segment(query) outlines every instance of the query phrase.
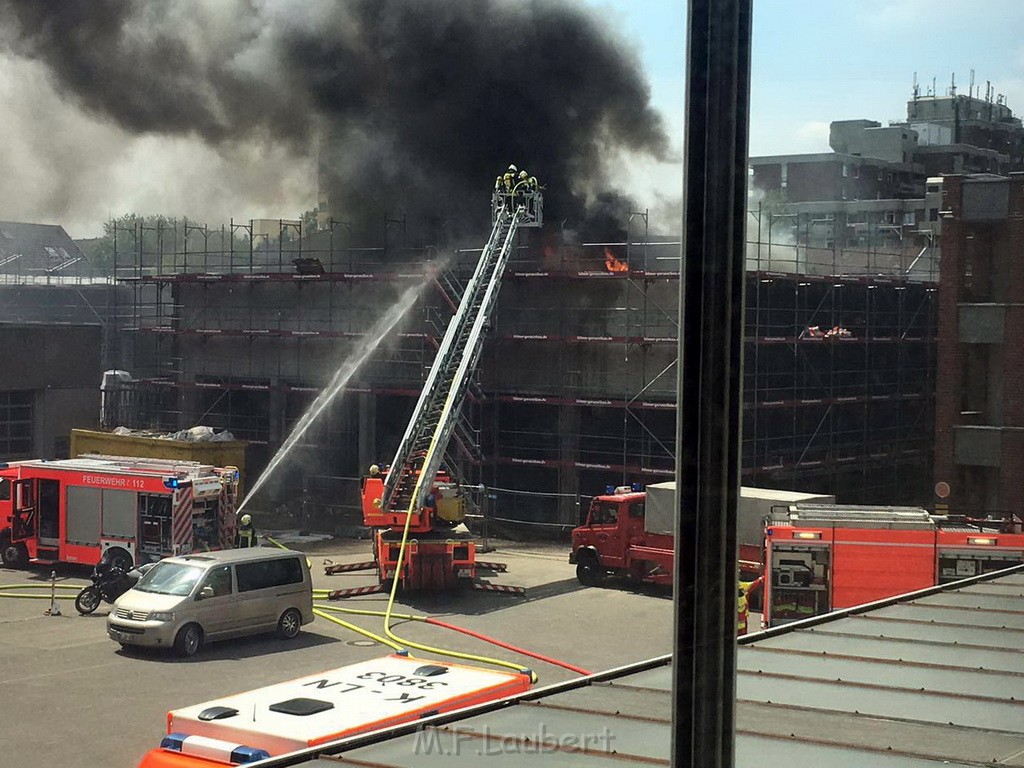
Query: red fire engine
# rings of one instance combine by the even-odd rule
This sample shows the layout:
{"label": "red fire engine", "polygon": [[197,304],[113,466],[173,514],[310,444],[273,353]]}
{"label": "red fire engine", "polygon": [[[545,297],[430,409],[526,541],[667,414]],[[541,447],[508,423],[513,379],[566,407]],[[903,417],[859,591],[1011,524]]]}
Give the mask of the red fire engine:
{"label": "red fire engine", "polygon": [[0,552],[5,566],[66,562],[93,565],[109,550],[109,557],[125,567],[166,556],[233,546],[238,473],[234,467],[218,468],[193,462],[92,455],[78,458],[58,461],[32,460],[0,464]]}
{"label": "red fire engine", "polygon": [[[1024,562],[1024,527],[1019,519],[935,516],[920,508],[847,506],[805,501],[795,504],[777,504],[794,493],[742,488],[739,509],[739,582],[763,584],[764,597],[751,590],[752,608],[763,608],[763,624],[769,627],[881,599]],[[576,564],[579,582],[593,586],[614,575],[636,582],[669,585],[673,584],[675,496],[675,483],[660,483],[646,488],[623,486],[594,498],[584,523],[572,531],[571,562]],[[750,532],[751,524],[756,524],[756,534]]]}
{"label": "red fire engine", "polygon": [[1008,567],[1024,562],[1024,531],[1020,520],[1009,516],[977,518],[932,515],[922,508],[818,505],[801,504],[774,509],[765,528],[765,561],[769,576],[765,580],[764,625],[770,627]]}
{"label": "red fire engine", "polygon": [[[572,549],[569,561],[576,564],[578,581],[586,585],[596,584],[609,574],[623,576],[633,581],[671,585],[674,566],[675,482],[651,484],[644,489],[639,485],[609,488],[606,494],[594,497],[585,520],[572,531]],[[834,501],[834,497],[775,490],[743,487],[740,494],[737,526],[740,578],[744,581],[755,581],[762,572],[763,521],[776,505],[801,501]]]}
{"label": "red fire engine", "polygon": [[464,500],[459,489],[444,472],[438,472],[423,507],[415,509],[409,522],[409,539],[406,546],[404,565],[399,575],[399,554],[406,516],[405,510],[385,511],[380,506],[385,486],[386,475],[370,476],[363,481],[362,496],[364,523],[373,530],[375,562],[380,582],[385,583],[398,576],[403,587],[410,590],[451,589],[460,583],[469,583],[477,576],[476,546],[472,535],[462,523],[465,515]]}
{"label": "red fire engine", "polygon": [[518,228],[542,226],[542,195],[535,187],[518,185],[512,190],[496,189],[492,198],[492,231],[471,277],[463,287],[452,275],[438,276],[437,283],[454,306],[453,292],[462,296],[449,323],[397,451],[386,473],[372,472],[362,485],[363,523],[373,531],[375,562],[334,567],[327,572],[356,569],[363,566],[377,567],[381,587],[394,579],[405,589],[447,589],[459,583],[471,583],[479,570],[503,569],[497,564],[477,563],[475,541],[462,522],[464,500],[457,497],[458,487],[449,483],[441,466],[456,467],[458,462],[448,460],[445,453],[453,436],[459,433],[460,412],[490,324],[504,270],[513,251]]}

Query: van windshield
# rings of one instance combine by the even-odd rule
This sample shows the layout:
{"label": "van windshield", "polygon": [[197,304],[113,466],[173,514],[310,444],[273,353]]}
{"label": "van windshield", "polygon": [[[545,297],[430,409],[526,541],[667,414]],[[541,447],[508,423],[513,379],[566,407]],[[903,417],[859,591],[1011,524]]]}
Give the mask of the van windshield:
{"label": "van windshield", "polygon": [[135,587],[138,591],[161,594],[184,596],[190,593],[203,573],[203,569],[195,566],[163,562],[156,565],[143,576]]}

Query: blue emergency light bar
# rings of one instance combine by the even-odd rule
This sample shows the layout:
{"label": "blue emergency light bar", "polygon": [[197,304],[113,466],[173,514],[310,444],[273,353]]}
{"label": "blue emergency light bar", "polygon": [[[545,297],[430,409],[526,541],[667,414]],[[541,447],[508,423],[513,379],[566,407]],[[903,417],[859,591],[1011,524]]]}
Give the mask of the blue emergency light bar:
{"label": "blue emergency light bar", "polygon": [[271,755],[265,750],[203,737],[198,737],[176,732],[163,737],[160,743],[161,748],[183,753],[218,759],[237,765],[251,764],[261,760],[268,759]]}
{"label": "blue emergency light bar", "polygon": [[177,477],[168,477],[163,480],[163,484],[165,488],[172,489],[177,489],[179,486],[179,481]]}

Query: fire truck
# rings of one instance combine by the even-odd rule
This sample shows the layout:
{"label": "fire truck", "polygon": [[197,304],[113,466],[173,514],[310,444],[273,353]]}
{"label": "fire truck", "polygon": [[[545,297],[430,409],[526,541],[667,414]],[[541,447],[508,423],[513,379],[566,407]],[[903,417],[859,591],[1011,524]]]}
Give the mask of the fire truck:
{"label": "fire truck", "polygon": [[764,626],[770,627],[997,570],[1024,562],[1024,528],[1020,519],[1007,515],[974,518],[961,515],[935,515],[922,508],[799,504],[774,508],[765,526],[765,565]]}
{"label": "fire truck", "polygon": [[[596,585],[611,575],[625,577],[631,581],[672,585],[674,565],[675,482],[664,482],[643,487],[638,484],[607,489],[606,493],[593,498],[585,519],[573,530],[570,562],[575,564],[577,577],[582,585]],[[743,581],[753,581],[761,575],[764,519],[777,505],[814,501],[824,503],[835,501],[833,496],[766,489],[742,487],[740,496],[737,524],[740,576]]]}
{"label": "fire truck", "polygon": [[[462,404],[481,352],[502,279],[519,228],[542,226],[542,195],[536,186],[520,185],[511,190],[496,189],[492,197],[492,231],[470,280],[460,288],[451,274],[443,277],[445,288],[462,290],[461,299],[440,343],[439,348],[394,459],[383,473],[372,473],[362,484],[362,506],[365,525],[373,531],[375,560],[368,565],[376,567],[381,586],[396,578],[404,590],[442,590],[474,581],[480,569],[493,569],[501,564],[478,563],[474,538],[462,523],[466,502],[459,485],[442,469],[456,465],[444,455],[460,420]],[[405,557],[399,563],[403,537],[406,541]],[[352,566],[338,567],[353,571]]]}
{"label": "fire truck", "polygon": [[123,568],[169,556],[232,546],[236,530],[235,515],[239,471],[233,467],[217,468],[199,463],[86,454],[79,458],[53,461],[31,460],[0,464],[0,551],[4,565],[11,567],[62,562],[94,565],[109,551],[108,558]]}
{"label": "fire truck", "polygon": [[[763,626],[771,627],[1024,563],[1024,522],[1010,515],[978,517],[932,514],[922,508],[837,505],[830,496],[817,499],[810,495],[742,487],[737,524],[739,543],[739,581],[754,582],[763,577],[763,595],[749,607],[763,610]],[[675,483],[660,483],[641,490],[640,486],[621,486],[593,499],[584,523],[573,530],[570,561],[577,565],[577,577],[583,585],[596,586],[611,576],[624,577],[633,582],[672,585],[674,564]],[[779,503],[800,496],[808,497],[795,503]]]}

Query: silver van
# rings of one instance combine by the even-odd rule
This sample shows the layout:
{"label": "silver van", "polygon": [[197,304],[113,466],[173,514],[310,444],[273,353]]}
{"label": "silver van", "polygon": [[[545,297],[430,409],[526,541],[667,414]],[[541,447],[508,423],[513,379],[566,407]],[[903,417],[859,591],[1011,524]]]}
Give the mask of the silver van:
{"label": "silver van", "polygon": [[123,646],[134,645],[173,648],[179,655],[187,657],[196,653],[205,641],[273,631],[286,640],[295,637],[303,625],[314,620],[310,568],[303,553],[290,550],[255,547],[194,554],[164,559],[152,567],[135,586],[117,599],[107,619],[108,636]]}

